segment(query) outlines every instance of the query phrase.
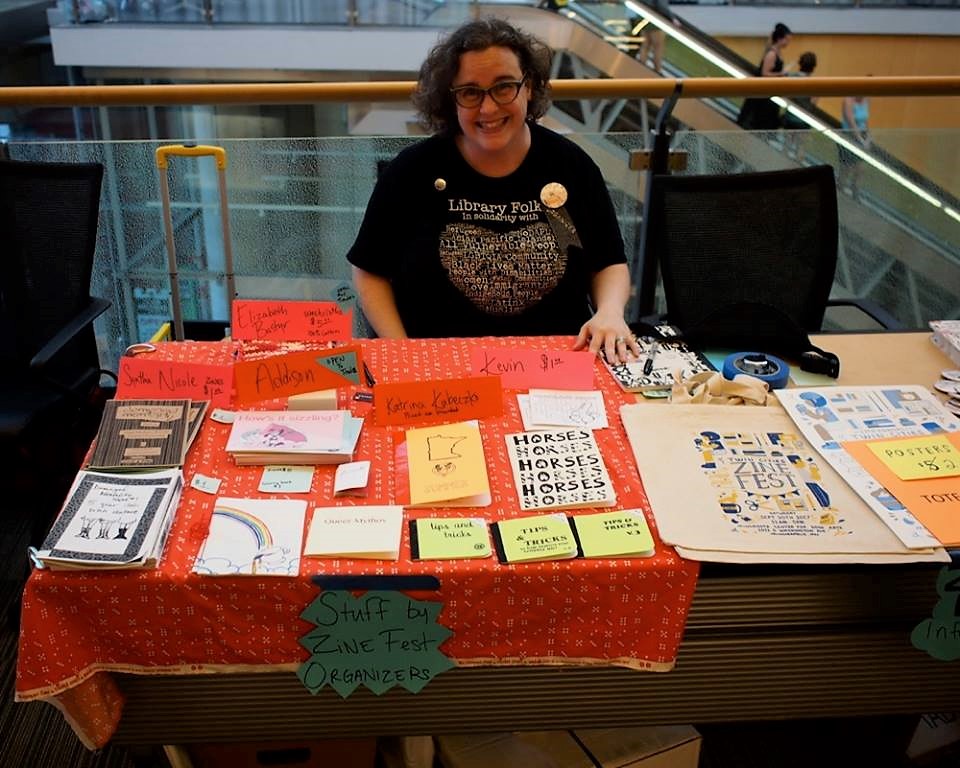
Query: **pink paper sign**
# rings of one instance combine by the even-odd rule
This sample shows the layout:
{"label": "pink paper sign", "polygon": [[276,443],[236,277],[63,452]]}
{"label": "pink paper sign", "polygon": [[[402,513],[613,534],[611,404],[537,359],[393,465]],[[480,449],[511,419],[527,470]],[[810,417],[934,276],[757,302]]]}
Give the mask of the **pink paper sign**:
{"label": "pink paper sign", "polygon": [[556,351],[503,348],[480,348],[471,351],[471,369],[474,376],[499,375],[504,388],[515,389],[543,388],[573,390],[592,390],[594,386],[593,370],[595,355],[588,351]]}
{"label": "pink paper sign", "polygon": [[116,399],[176,399],[209,400],[214,407],[230,408],[232,400],[232,366],[165,361],[153,358],[148,354],[120,357]]}
{"label": "pink paper sign", "polygon": [[337,302],[256,300],[235,299],[232,306],[232,338],[239,340],[312,341],[339,343],[349,341],[352,336],[352,311],[344,312]]}

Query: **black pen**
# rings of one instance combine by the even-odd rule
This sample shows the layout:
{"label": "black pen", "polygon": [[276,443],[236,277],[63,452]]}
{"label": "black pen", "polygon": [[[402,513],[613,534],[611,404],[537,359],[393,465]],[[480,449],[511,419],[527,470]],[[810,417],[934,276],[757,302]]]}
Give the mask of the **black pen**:
{"label": "black pen", "polygon": [[376,383],[376,382],[366,362],[364,360],[363,365],[364,374],[367,381],[367,385],[373,387]]}
{"label": "black pen", "polygon": [[658,342],[654,340],[651,345],[644,363],[643,370],[643,375],[650,375],[653,369],[654,360],[658,352],[659,346]]}

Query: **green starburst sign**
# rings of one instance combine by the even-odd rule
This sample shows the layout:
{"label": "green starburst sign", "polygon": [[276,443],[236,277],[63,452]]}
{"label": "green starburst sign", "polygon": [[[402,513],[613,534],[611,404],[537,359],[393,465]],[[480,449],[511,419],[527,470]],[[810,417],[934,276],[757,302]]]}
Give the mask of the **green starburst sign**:
{"label": "green starburst sign", "polygon": [[439,646],[454,633],[436,622],[443,604],[439,602],[414,600],[397,591],[368,591],[356,597],[349,591],[325,590],[301,613],[301,618],[317,626],[299,641],[312,655],[298,670],[298,678],[313,695],[328,684],[345,698],[361,684],[378,695],[398,684],[414,693],[418,692],[436,675],[454,666],[453,662],[439,650]]}

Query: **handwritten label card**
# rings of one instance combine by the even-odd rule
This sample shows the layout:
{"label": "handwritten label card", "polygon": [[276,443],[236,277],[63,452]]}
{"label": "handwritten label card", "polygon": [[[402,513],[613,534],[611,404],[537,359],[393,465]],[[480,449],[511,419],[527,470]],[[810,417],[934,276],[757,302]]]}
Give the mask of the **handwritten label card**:
{"label": "handwritten label card", "polygon": [[310,491],[315,468],[312,466],[268,465],[264,468],[258,488],[260,492],[295,493],[306,493]]}
{"label": "handwritten label card", "polygon": [[439,650],[439,646],[454,633],[436,622],[443,603],[411,599],[402,593],[390,591],[370,591],[355,598],[350,591],[330,590],[321,593],[301,614],[301,618],[317,626],[299,641],[310,653],[310,658],[298,668],[297,675],[306,688],[314,695],[328,684],[346,699],[361,683],[378,696],[398,684],[416,694],[436,675],[453,667],[454,663]]}
{"label": "handwritten label card", "polygon": [[374,400],[377,425],[412,425],[476,419],[501,415],[503,406],[501,383],[496,376],[482,376],[470,378],[379,384],[374,387]]}
{"label": "handwritten label card", "polygon": [[471,354],[471,371],[476,376],[499,376],[503,387],[507,389],[528,389],[532,387],[545,387],[570,390],[589,390],[594,388],[593,369],[596,356],[588,351],[555,351],[497,348],[474,349]]}
{"label": "handwritten label card", "polygon": [[371,463],[368,459],[362,461],[350,462],[339,465],[335,471],[334,484],[334,495],[366,495]]}
{"label": "handwritten label card", "polygon": [[[900,479],[894,469],[872,449],[878,442],[892,445],[913,443],[914,437],[890,440],[866,441],[841,441],[841,445],[872,477],[884,489],[905,507],[945,547],[960,547],[960,475],[935,473],[908,480]],[[928,452],[929,446],[922,449],[907,448],[914,453],[913,460],[939,462],[945,454],[938,452]],[[960,433],[953,432],[942,435],[931,435],[937,445],[942,437],[954,448],[960,448]]]}
{"label": "handwritten label card", "polygon": [[902,480],[911,480],[955,476],[960,475],[960,453],[945,433],[936,436],[874,441],[867,443],[870,450],[891,470]]}
{"label": "handwritten label card", "polygon": [[343,343],[350,340],[352,335],[352,311],[345,312],[336,302],[256,300],[235,299],[232,306],[232,338],[239,340],[311,341]]}
{"label": "handwritten label card", "polygon": [[234,363],[234,369],[237,403],[241,405],[262,400],[289,396],[301,393],[360,384],[360,372],[363,368],[360,346],[346,346],[330,350],[302,351]]}
{"label": "handwritten label card", "polygon": [[117,399],[177,399],[210,400],[213,406],[230,407],[233,372],[231,366],[164,361],[152,357],[148,354],[121,357],[118,372]]}

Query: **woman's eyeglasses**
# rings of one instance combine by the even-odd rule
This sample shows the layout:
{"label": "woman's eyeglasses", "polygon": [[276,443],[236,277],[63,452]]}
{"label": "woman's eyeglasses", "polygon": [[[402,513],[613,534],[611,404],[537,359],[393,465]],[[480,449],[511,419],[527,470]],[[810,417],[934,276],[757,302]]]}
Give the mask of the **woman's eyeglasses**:
{"label": "woman's eyeglasses", "polygon": [[507,105],[516,100],[527,78],[525,75],[520,81],[507,80],[498,82],[488,88],[482,88],[471,84],[450,89],[456,103],[462,108],[471,109],[479,107],[488,94],[497,105]]}

